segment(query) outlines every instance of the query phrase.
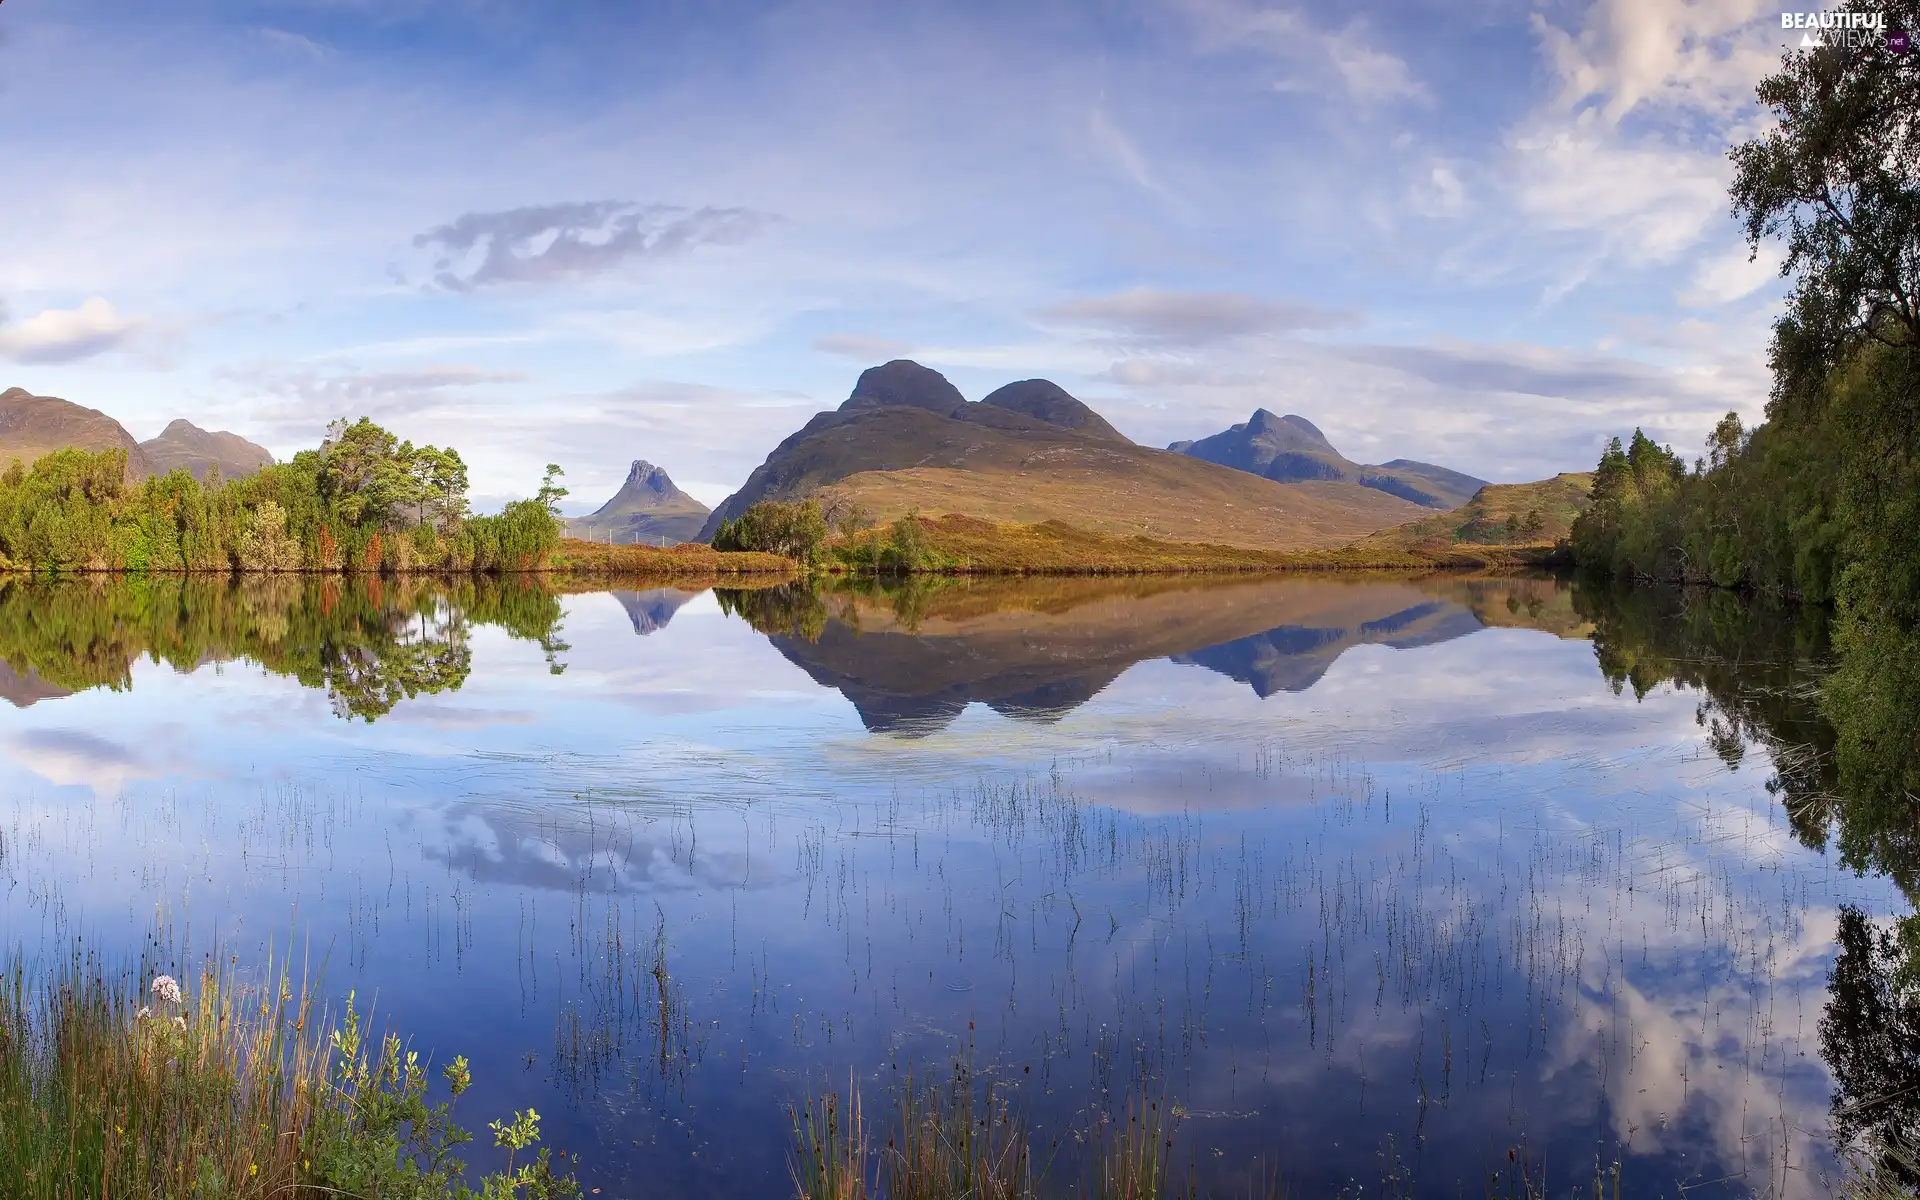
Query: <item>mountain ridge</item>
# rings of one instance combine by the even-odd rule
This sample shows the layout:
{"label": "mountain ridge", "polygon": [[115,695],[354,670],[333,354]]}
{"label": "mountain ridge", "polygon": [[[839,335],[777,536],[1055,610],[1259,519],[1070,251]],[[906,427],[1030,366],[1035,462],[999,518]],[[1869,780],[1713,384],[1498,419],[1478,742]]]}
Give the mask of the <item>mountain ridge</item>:
{"label": "mountain ridge", "polygon": [[1403,458],[1376,465],[1356,463],[1342,455],[1313,423],[1295,413],[1279,417],[1262,406],[1247,421],[1203,438],[1172,442],[1166,449],[1281,482],[1316,480],[1355,483],[1430,509],[1451,510],[1465,503],[1488,482],[1438,465]]}
{"label": "mountain ridge", "polygon": [[912,360],[897,360],[862,371],[845,403],[815,415],[783,441],[708,518],[699,536],[710,539],[720,524],[757,502],[820,496],[835,513],[860,513],[882,522],[915,510],[931,513],[957,512],[997,522],[1032,523],[1055,520],[1102,533],[1275,549],[1330,547],[1421,515],[1418,506],[1341,480],[1303,488],[1262,479],[1200,458],[1134,444],[1088,406],[1049,380],[1031,379],[1000,387],[979,402],[969,402],[943,375]]}

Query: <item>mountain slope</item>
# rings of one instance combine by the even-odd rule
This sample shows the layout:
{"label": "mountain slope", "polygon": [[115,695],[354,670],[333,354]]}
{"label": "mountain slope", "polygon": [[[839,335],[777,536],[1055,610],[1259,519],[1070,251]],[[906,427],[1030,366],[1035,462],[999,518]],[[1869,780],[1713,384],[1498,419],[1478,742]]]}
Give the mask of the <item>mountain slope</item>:
{"label": "mountain slope", "polygon": [[1451,511],[1372,534],[1358,543],[1362,547],[1389,547],[1433,552],[1461,546],[1549,547],[1569,535],[1572,521],[1588,504],[1593,475],[1580,471],[1526,484],[1490,484],[1479,489],[1467,503]]}
{"label": "mountain slope", "polygon": [[151,471],[160,475],[182,466],[204,482],[216,467],[222,478],[234,478],[253,474],[274,461],[270,452],[238,435],[223,431],[206,431],[183,419],[175,419],[158,436],[138,445]]}
{"label": "mountain slope", "polygon": [[998,522],[1032,523],[1053,520],[1101,532],[1274,549],[1332,546],[1420,515],[1417,506],[1347,481],[1283,485],[1195,457],[1134,445],[1067,392],[1044,380],[1026,380],[993,393],[985,402],[969,403],[939,374],[911,361],[900,360],[864,371],[848,400],[836,410],[817,414],[779,446],[709,518],[700,536],[710,538],[721,522],[761,500],[790,500],[818,494],[834,508],[860,507],[881,522],[915,509],[931,514],[960,512]]}
{"label": "mountain slope", "polygon": [[36,396],[18,387],[0,393],[0,470],[15,460],[25,465],[51,451],[71,446],[95,452],[117,448],[127,453],[129,475],[137,479],[152,472],[138,443],[116,420],[99,411],[53,397]]}
{"label": "mountain slope", "polygon": [[1398,459],[1379,465],[1356,464],[1341,454],[1312,423],[1297,415],[1279,416],[1260,408],[1246,422],[1202,439],[1172,443],[1167,449],[1282,482],[1317,480],[1352,482],[1428,508],[1453,509],[1466,501],[1487,482],[1459,472],[1414,460]]}
{"label": "mountain slope", "polygon": [[664,470],[643,460],[635,460],[622,486],[608,502],[589,516],[571,518],[566,522],[568,535],[590,541],[656,545],[695,540],[710,512],[707,506],[679,489]]}

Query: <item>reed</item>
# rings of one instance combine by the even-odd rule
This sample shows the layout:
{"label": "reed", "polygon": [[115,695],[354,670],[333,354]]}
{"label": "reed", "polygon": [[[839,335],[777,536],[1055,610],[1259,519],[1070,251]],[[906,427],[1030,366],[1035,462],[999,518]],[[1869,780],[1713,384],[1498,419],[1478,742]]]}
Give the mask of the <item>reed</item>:
{"label": "reed", "polygon": [[1028,1129],[1005,1094],[989,1079],[978,1101],[970,1063],[957,1061],[947,1084],[919,1087],[910,1072],[899,1092],[896,1129],[880,1156],[888,1200],[1031,1200],[1039,1195]]}
{"label": "reed", "polygon": [[789,1112],[795,1143],[791,1171],[799,1200],[865,1200],[871,1193],[869,1182],[868,1143],[859,1091],[850,1078],[846,1098],[833,1091],[810,1097]]}
{"label": "reed", "polygon": [[[209,958],[194,981],[139,969],[109,970],[96,956],[75,955],[47,974],[31,976],[17,957],[6,965],[0,986],[0,1194],[36,1200],[92,1196],[265,1198],[330,1196],[471,1197],[457,1148],[472,1138],[451,1120],[450,1101],[428,1105],[427,1067],[392,1034],[371,1039],[350,997],[342,1016],[330,1020],[307,977],[297,987],[286,962],[270,960],[254,982],[242,977],[233,958]],[[570,1176],[556,1171],[546,1150],[516,1168],[514,1156],[538,1140],[538,1114],[529,1109],[493,1126],[495,1145],[507,1150],[507,1169],[480,1181],[487,1200],[548,1200],[579,1194]],[[452,1097],[471,1083],[466,1061],[458,1057],[442,1071]]]}

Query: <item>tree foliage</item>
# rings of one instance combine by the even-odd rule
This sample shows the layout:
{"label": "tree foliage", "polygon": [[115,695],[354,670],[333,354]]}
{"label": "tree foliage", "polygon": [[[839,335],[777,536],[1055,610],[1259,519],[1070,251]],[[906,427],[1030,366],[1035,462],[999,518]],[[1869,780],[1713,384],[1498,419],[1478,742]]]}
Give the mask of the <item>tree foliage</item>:
{"label": "tree foliage", "polygon": [[724,551],[756,551],[783,555],[805,564],[813,564],[828,533],[827,523],[818,501],[809,499],[798,503],[764,501],[751,505],[740,517],[723,520],[711,542],[714,549]]}
{"label": "tree foliage", "polygon": [[413,445],[364,418],[332,423],[321,446],[246,478],[202,483],[184,470],[129,483],[124,451],[56,450],[24,468],[17,462],[0,475],[0,569],[154,572],[206,571],[485,572],[536,568],[559,545],[560,529],[551,504],[566,492],[553,483],[560,470],[552,464],[536,498],[509,503],[496,515],[476,517],[469,514],[467,467],[455,449]]}
{"label": "tree foliage", "polygon": [[[1590,511],[1574,529],[1573,548],[1580,565],[1609,574],[1774,590],[1837,607],[1837,668],[1822,691],[1837,732],[1836,761],[1860,794],[1920,795],[1920,724],[1908,719],[1920,697],[1920,298],[1920,75],[1880,45],[1791,51],[1756,92],[1773,119],[1767,132],[1733,150],[1732,204],[1756,253],[1771,238],[1782,242],[1789,295],[1774,330],[1769,357],[1773,381],[1765,424],[1747,436],[1731,418],[1717,429],[1707,457],[1685,472],[1669,460],[1648,474],[1616,444],[1603,457]],[[1867,0],[1851,10],[1882,14],[1891,30],[1920,27],[1920,5],[1910,0]]]}

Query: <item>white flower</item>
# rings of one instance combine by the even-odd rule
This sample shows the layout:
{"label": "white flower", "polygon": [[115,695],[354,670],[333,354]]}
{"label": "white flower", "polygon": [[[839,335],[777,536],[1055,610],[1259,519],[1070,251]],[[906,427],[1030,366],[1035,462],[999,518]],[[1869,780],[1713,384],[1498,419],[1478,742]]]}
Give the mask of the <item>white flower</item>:
{"label": "white flower", "polygon": [[174,1026],[179,1030],[184,1032],[187,1028],[187,1022],[184,1016],[177,1016],[173,1020]]}
{"label": "white flower", "polygon": [[136,1014],[138,1019],[146,1019],[151,1016],[151,1012],[149,1008],[143,1005]]}
{"label": "white flower", "polygon": [[166,975],[160,975],[154,979],[150,989],[153,995],[157,1000],[169,1003],[179,1003],[181,999],[181,990],[179,984],[173,977]]}

